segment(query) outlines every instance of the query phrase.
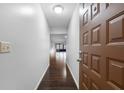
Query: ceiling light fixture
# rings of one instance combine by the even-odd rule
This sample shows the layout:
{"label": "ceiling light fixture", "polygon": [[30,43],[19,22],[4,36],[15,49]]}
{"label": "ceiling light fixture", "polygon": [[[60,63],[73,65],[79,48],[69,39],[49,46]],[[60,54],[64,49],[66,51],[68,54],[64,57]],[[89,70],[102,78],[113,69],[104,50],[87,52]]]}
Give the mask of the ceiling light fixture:
{"label": "ceiling light fixture", "polygon": [[64,8],[60,5],[56,5],[56,7],[55,5],[53,9],[56,14],[61,14],[63,12]]}

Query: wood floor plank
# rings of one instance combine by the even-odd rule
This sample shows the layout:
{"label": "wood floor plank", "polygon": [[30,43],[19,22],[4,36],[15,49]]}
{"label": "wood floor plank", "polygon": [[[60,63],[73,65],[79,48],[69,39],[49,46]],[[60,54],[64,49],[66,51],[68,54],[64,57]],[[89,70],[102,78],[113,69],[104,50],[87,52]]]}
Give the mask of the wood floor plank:
{"label": "wood floor plank", "polygon": [[[76,90],[77,88],[75,83],[68,68],[66,64],[66,62],[64,62],[64,58],[60,57],[61,59],[56,58],[56,56],[52,56],[52,58],[50,58],[50,65],[47,71],[40,84],[38,88],[38,90]],[[62,51],[60,56],[64,55]]]}

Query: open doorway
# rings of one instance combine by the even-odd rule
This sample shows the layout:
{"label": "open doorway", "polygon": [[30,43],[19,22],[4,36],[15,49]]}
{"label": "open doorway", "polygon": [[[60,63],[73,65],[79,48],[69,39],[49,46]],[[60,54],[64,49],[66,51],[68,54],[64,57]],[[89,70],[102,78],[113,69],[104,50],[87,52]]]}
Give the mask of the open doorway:
{"label": "open doorway", "polygon": [[64,62],[65,64],[66,60],[66,44],[64,43],[57,43],[55,44],[56,54],[56,60],[64,60],[61,62]]}

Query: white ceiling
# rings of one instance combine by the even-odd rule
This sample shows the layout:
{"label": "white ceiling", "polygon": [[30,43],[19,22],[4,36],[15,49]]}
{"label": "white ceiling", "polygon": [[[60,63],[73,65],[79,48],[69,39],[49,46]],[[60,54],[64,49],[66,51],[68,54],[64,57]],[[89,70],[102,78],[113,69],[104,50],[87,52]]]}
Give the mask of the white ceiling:
{"label": "white ceiling", "polygon": [[[44,3],[46,4],[41,4],[41,6],[44,12],[48,22],[49,26],[51,29],[58,28],[67,29],[68,25],[72,15],[74,9],[76,4],[72,3],[74,4],[70,3],[57,3],[51,4],[53,3],[49,4],[51,3]],[[62,13],[63,14],[57,14],[53,11],[53,7],[56,5],[60,5],[64,7],[64,9]]]}
{"label": "white ceiling", "polygon": [[[76,5],[77,4],[67,3],[50,3],[52,4],[48,3],[43,3],[45,4],[41,4],[41,6],[45,14],[48,24],[50,28],[50,34],[51,42],[56,43],[61,43],[66,42],[66,40],[65,36],[67,36],[67,29],[69,25],[71,17],[72,17],[73,12]],[[55,6],[57,5],[61,5],[64,9],[62,13],[63,14],[56,14],[53,9],[54,5]]]}

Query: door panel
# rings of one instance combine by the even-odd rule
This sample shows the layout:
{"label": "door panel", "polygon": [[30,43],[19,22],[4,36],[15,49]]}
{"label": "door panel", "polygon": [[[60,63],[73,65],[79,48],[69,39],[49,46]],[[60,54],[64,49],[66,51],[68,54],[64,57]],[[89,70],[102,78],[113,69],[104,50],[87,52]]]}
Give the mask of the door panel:
{"label": "door panel", "polygon": [[79,55],[82,59],[82,61],[80,63],[80,89],[124,89],[124,4],[108,4],[110,3],[105,4],[101,4],[95,3],[97,4],[92,4],[88,3],[90,4],[80,4],[80,9],[82,10],[80,14],[80,50],[83,52]]}

